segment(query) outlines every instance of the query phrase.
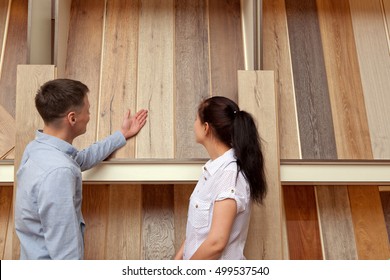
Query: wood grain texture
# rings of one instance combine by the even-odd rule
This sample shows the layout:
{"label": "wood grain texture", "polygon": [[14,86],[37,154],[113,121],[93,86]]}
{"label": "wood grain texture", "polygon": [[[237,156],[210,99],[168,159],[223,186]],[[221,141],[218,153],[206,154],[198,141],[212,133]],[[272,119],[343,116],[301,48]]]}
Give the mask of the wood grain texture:
{"label": "wood grain texture", "polygon": [[4,48],[4,57],[2,63],[2,70],[0,80],[0,105],[2,105],[12,117],[15,117],[16,87],[16,82],[17,64],[25,64],[27,61],[27,29],[28,7],[28,1],[22,0],[13,0],[12,3],[10,13],[7,33],[7,37]]}
{"label": "wood grain texture", "polygon": [[381,201],[382,207],[384,214],[385,219],[389,243],[390,245],[390,191],[381,191],[380,194]]}
{"label": "wood grain texture", "polygon": [[390,257],[389,243],[383,210],[381,206],[381,200],[378,188],[371,186],[348,186],[348,190],[350,199],[352,217],[354,228],[358,257],[360,259],[389,259]]}
{"label": "wood grain texture", "polygon": [[302,157],[304,159],[337,159],[337,155],[332,116],[329,97],[320,31],[315,0],[286,0],[286,6],[293,72],[298,116]]}
{"label": "wood grain texture", "polygon": [[354,231],[348,193],[348,188],[345,186],[319,186],[315,188],[317,200],[318,217],[319,217],[324,254],[324,259],[329,260],[358,260]]}
{"label": "wood grain texture", "polygon": [[173,114],[174,110],[173,69],[174,61],[173,57],[174,43],[174,7],[173,0],[140,0],[140,11],[138,61],[137,100],[137,109],[145,108],[149,110],[149,115],[147,123],[137,136],[136,143],[136,158],[174,158],[174,123]]}
{"label": "wood grain texture", "polygon": [[348,1],[326,0],[317,0],[318,14],[324,55],[333,120],[337,150],[338,159],[372,159],[370,135],[365,107],[364,98],[359,66],[356,49],[349,5]]}
{"label": "wood grain texture", "polygon": [[175,118],[175,158],[208,158],[207,153],[203,146],[196,143],[193,128],[195,117],[197,113],[197,106],[203,98],[210,96],[209,71],[208,21],[206,0],[175,0],[175,89],[176,95]]}
{"label": "wood grain texture", "polygon": [[[120,128],[125,111],[130,109],[133,114],[136,110],[137,69],[138,33],[138,0],[109,0],[107,2],[104,35],[102,67],[102,75],[98,119],[98,138],[101,139],[111,134]],[[125,146],[115,152],[110,158],[135,158],[135,138],[131,138]]]}
{"label": "wood grain texture", "polygon": [[317,214],[314,189],[314,186],[283,186],[284,201],[286,212],[288,238],[289,242],[289,249],[290,259],[295,260],[318,260],[323,259]]}
{"label": "wood grain texture", "polygon": [[106,258],[106,249],[108,249],[105,245],[111,237],[107,235],[108,227],[108,212],[110,193],[110,185],[83,185],[83,196],[82,211],[86,226],[84,236],[84,242],[85,246],[84,251],[84,259],[89,260],[87,259],[101,260]]}
{"label": "wood grain texture", "polygon": [[5,245],[7,237],[7,233],[10,215],[11,215],[13,192],[13,187],[11,186],[0,186],[0,259],[4,259],[4,255]]}
{"label": "wood grain texture", "polygon": [[194,189],[195,185],[193,184],[174,185],[174,228],[175,240],[174,244],[176,253],[179,250],[184,241],[186,237],[186,228],[188,213],[189,199]]}
{"label": "wood grain texture", "polygon": [[385,27],[386,34],[387,36],[387,40],[389,51],[389,56],[390,54],[390,0],[381,0],[382,4],[383,11],[383,15]]}
{"label": "wood grain texture", "polygon": [[388,109],[390,105],[390,95],[388,94],[390,90],[390,58],[385,25],[382,14],[381,1],[359,0],[354,0],[349,2],[358,57],[366,107],[371,139],[372,150],[374,159],[390,159],[390,127],[387,123],[390,118],[390,112]]}
{"label": "wood grain texture", "polygon": [[0,104],[0,160],[4,157],[12,150],[15,145],[15,120]]}
{"label": "wood grain texture", "polygon": [[142,189],[141,185],[109,185],[109,198],[107,232],[105,245],[106,247],[106,252],[105,259],[116,260],[135,260],[140,259],[141,221],[142,199]]}
{"label": "wood grain texture", "polygon": [[[7,32],[6,28],[7,24],[7,17],[9,9],[10,0],[0,0],[0,53],[1,55],[4,45],[3,46],[4,40],[4,36]],[[2,61],[0,57],[0,59],[0,78],[1,76],[1,69]]]}
{"label": "wood grain texture", "polygon": [[273,70],[275,74],[275,86],[278,98],[278,118],[279,132],[280,154],[281,159],[301,159],[299,136],[299,132],[296,107],[295,92],[293,83],[292,66],[289,39],[287,27],[287,18],[284,0],[263,0],[263,22],[262,26],[263,54],[262,60],[264,70]]}
{"label": "wood grain texture", "polygon": [[245,255],[249,259],[283,259],[283,253],[282,247],[281,204],[280,168],[279,163],[279,149],[276,105],[277,103],[274,82],[274,76],[273,71],[238,71],[238,98],[240,109],[248,112],[252,114],[257,124],[257,128],[262,141],[262,148],[265,161],[265,172],[268,185],[268,194],[262,206],[253,205]]}
{"label": "wood grain texture", "polygon": [[105,9],[105,0],[72,0],[71,10],[69,32],[65,77],[81,81],[88,86],[89,90],[90,113],[91,113],[90,119],[86,133],[74,140],[73,145],[79,149],[84,148],[96,141],[97,111],[98,107],[101,64],[102,43],[103,29],[103,24]]}
{"label": "wood grain texture", "polygon": [[141,259],[150,260],[154,260],[163,259],[168,260],[173,258],[175,251],[174,242],[174,196],[173,185],[143,185],[143,189],[142,198],[143,204],[141,242]]}
{"label": "wood grain texture", "polygon": [[244,54],[243,39],[241,23],[241,19],[240,0],[213,0],[208,2],[209,8],[209,24],[210,52],[211,86],[212,95],[216,95],[225,96],[235,101],[238,101],[237,90],[237,70],[245,70],[244,59]]}

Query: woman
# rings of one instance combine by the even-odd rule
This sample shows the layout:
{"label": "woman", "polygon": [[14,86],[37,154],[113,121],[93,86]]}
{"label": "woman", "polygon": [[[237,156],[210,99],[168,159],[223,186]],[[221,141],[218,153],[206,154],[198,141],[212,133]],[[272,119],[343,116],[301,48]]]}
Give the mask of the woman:
{"label": "woman", "polygon": [[248,231],[250,216],[251,201],[261,204],[266,194],[266,182],[264,174],[264,166],[259,137],[256,126],[252,117],[249,113],[240,110],[236,103],[226,97],[216,96],[204,100],[199,106],[194,127],[196,141],[205,147],[211,159],[203,166],[203,173],[192,194],[190,200],[186,233],[186,239],[174,259],[245,259],[243,253]]}

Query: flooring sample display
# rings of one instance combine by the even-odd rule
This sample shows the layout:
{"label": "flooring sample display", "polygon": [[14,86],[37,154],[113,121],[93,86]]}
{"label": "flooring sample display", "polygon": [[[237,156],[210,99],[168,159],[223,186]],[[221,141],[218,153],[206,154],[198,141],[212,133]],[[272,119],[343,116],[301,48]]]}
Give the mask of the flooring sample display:
{"label": "flooring sample display", "polygon": [[0,159],[2,159],[6,157],[12,150],[15,146],[15,121],[13,117],[0,105]]}
{"label": "flooring sample display", "polygon": [[11,207],[12,203],[13,193],[13,187],[11,186],[0,186],[0,259],[4,259],[5,242],[6,243],[9,221],[11,214],[13,208]]}

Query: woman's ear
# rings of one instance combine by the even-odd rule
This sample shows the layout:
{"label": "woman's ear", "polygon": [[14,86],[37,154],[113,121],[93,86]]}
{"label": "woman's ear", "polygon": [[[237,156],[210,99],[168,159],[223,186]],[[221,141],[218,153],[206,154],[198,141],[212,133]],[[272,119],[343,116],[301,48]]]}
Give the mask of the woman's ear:
{"label": "woman's ear", "polygon": [[207,121],[206,123],[205,121],[204,126],[204,132],[206,136],[208,134],[210,129],[210,126]]}

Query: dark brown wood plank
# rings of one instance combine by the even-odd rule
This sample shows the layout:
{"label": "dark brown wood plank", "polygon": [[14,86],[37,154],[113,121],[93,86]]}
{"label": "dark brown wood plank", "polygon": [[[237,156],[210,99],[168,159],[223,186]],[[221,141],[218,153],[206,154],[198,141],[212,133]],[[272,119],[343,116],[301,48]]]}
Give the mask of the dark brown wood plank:
{"label": "dark brown wood plank", "polygon": [[385,219],[389,243],[390,243],[390,191],[381,191],[380,194],[382,207],[384,214]]}
{"label": "dark brown wood plank", "polygon": [[302,155],[302,159],[336,159],[337,155],[331,108],[330,104],[322,44],[315,0],[286,0],[286,7],[293,71],[298,117]]}
{"label": "dark brown wood plank", "polygon": [[7,235],[8,227],[8,223],[10,218],[12,201],[13,195],[13,187],[11,186],[0,186],[0,259],[4,259],[4,254]]}
{"label": "dark brown wood plank", "polygon": [[225,96],[235,101],[238,99],[238,89],[237,70],[245,70],[244,60],[243,39],[241,23],[241,19],[240,0],[213,0],[208,2],[209,6],[210,53],[211,85],[212,96],[218,95]]}
{"label": "dark brown wood plank", "polygon": [[196,143],[193,131],[193,125],[197,111],[197,106],[203,98],[210,96],[209,73],[209,57],[208,30],[207,9],[206,0],[175,0],[175,64],[176,105],[175,120],[176,124],[175,153],[175,158],[204,158],[208,157],[204,147]]}
{"label": "dark brown wood plank", "polygon": [[7,33],[7,38],[5,44],[4,57],[2,63],[2,68],[0,80],[0,105],[2,105],[12,117],[15,117],[16,97],[16,82],[17,64],[27,64],[27,29],[28,7],[28,1],[24,0],[13,0],[12,2]]}
{"label": "dark brown wood plank", "polygon": [[283,191],[286,216],[287,231],[289,248],[290,259],[295,260],[310,260],[323,259],[317,214],[315,199],[314,186],[284,186]]}

